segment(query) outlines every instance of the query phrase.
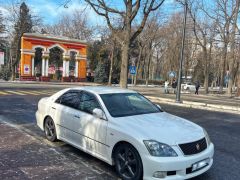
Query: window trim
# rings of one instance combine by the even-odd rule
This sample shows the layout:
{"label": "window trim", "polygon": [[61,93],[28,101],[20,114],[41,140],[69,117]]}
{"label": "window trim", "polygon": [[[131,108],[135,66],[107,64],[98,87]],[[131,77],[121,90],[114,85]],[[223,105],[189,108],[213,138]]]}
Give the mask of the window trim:
{"label": "window trim", "polygon": [[[146,114],[150,114],[153,112],[147,113],[143,113],[130,115],[124,116],[113,116],[109,110],[108,109],[104,102],[103,100],[103,102],[110,116],[114,118],[119,118],[131,116],[140,115]],[[158,113],[165,112],[154,103],[150,100],[140,93],[136,92],[136,93],[133,94],[137,94],[141,96],[148,101],[159,110],[159,112],[155,112]],[[100,98],[102,98],[101,95],[106,95],[104,94],[100,94]],[[111,94],[119,94],[117,93],[108,93]],[[125,94],[125,93],[119,93],[121,94]],[[126,95],[127,94],[129,93],[126,93]],[[107,92],[106,94],[108,94]]]}
{"label": "window trim", "polygon": [[58,100],[62,98],[62,96],[63,96],[68,93],[74,92],[80,94],[81,94],[82,90],[73,90],[71,89],[69,90],[64,93],[53,102],[56,103],[66,107],[71,108],[75,110],[79,110],[80,111],[79,109],[66,105],[61,103],[61,99],[60,102],[57,102]]}
{"label": "window trim", "polygon": [[[95,94],[85,90],[82,90],[81,93],[83,93],[83,92],[87,94],[93,95],[96,100],[98,103],[100,107],[100,108],[103,112],[106,118],[107,119],[105,111],[104,112],[103,107],[98,98]],[[89,114],[93,116],[93,114],[85,111],[79,110],[79,111]]]}
{"label": "window trim", "polygon": [[94,96],[94,97],[97,101],[100,107],[100,108],[103,112],[106,118],[107,119],[100,119],[103,120],[108,121],[108,119],[106,115],[106,112],[105,112],[103,107],[100,101],[99,100],[99,99],[95,94],[85,90],[77,90],[71,89],[65,92],[54,101],[54,103],[61,104],[59,105],[65,106],[69,108],[71,108],[75,110],[78,110],[79,111],[93,116],[93,114],[85,111],[83,111],[79,109],[75,108],[62,104],[60,103],[62,102],[56,102],[60,99],[61,99],[62,96],[70,92],[76,92],[82,95],[83,92]]}

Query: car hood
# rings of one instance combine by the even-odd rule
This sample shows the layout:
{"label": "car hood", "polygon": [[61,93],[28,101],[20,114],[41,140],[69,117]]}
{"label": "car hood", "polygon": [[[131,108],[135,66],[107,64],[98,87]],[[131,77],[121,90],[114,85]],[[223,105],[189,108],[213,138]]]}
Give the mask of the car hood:
{"label": "car hood", "polygon": [[187,120],[170,114],[165,112],[155,113],[140,115],[124,117],[117,118],[115,119],[118,127],[124,129],[129,135],[133,136],[142,140],[154,140],[170,145],[174,145],[183,143],[192,142],[200,139],[204,137],[203,129],[199,126]]}

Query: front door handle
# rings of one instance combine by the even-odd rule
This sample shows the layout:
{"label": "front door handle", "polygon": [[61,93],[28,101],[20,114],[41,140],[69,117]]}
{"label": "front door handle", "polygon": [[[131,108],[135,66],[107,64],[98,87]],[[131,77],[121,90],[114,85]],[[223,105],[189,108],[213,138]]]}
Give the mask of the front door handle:
{"label": "front door handle", "polygon": [[53,106],[52,109],[56,110],[55,106],[54,108]]}

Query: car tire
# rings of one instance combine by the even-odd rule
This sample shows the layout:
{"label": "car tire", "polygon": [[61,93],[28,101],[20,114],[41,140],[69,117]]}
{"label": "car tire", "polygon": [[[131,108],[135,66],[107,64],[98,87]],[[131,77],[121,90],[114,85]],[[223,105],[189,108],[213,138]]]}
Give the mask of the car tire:
{"label": "car tire", "polygon": [[142,179],[143,172],[143,168],[142,163],[140,156],[138,152],[132,145],[125,143],[123,144],[121,144],[115,149],[114,154],[114,159],[116,171],[120,177],[124,180],[137,180]]}
{"label": "car tire", "polygon": [[51,117],[47,117],[44,124],[44,130],[46,137],[49,141],[53,142],[57,140],[56,130],[54,122],[52,118]]}

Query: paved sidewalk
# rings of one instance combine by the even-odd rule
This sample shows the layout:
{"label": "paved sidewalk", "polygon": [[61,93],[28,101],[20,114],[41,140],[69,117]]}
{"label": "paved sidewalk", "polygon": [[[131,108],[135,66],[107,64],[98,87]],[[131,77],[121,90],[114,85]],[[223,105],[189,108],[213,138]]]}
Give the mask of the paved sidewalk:
{"label": "paved sidewalk", "polygon": [[170,93],[172,94],[167,94],[163,93],[164,89],[160,87],[131,87],[129,88],[138,91],[143,94],[151,100],[157,103],[162,103],[176,105],[180,106],[196,108],[210,110],[223,112],[227,112],[240,114],[240,98],[232,97],[230,97],[226,95],[215,94],[211,94],[205,95],[201,90],[199,94],[200,95],[195,95],[194,92],[182,93],[181,96],[182,103],[176,103],[176,94]]}
{"label": "paved sidewalk", "polygon": [[[20,130],[10,126],[0,121],[0,172],[1,180],[10,179],[76,179],[88,179],[99,180],[118,179],[110,175],[95,168],[89,167],[83,159],[74,157],[74,158],[67,157],[56,149],[50,145],[49,146],[32,136]],[[56,142],[61,145],[62,142]]]}

